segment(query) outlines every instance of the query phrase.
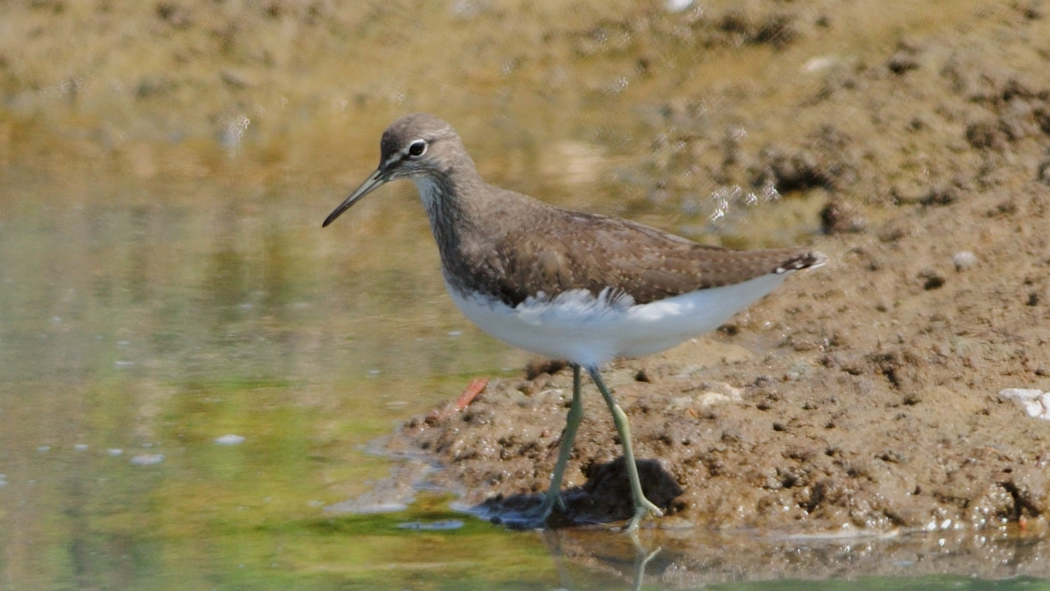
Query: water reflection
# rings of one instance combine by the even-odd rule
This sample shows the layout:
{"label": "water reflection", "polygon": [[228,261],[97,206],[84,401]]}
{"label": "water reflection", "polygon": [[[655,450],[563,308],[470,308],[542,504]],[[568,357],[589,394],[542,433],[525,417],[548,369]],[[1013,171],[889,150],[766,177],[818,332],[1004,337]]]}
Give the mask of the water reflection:
{"label": "water reflection", "polygon": [[[1022,538],[1000,534],[961,534],[947,537],[920,533],[829,538],[787,539],[765,532],[705,532],[687,528],[679,530],[644,530],[636,536],[617,536],[606,530],[580,529],[539,533],[554,562],[562,589],[591,589],[601,573],[606,577],[606,588],[802,589],[837,588],[832,580],[849,580],[850,589],[1022,589],[1029,588],[1033,580],[1015,575],[1040,563],[1039,553],[1046,553],[1047,542],[1036,537]],[[969,577],[947,574],[969,571],[974,573]],[[984,565],[975,573],[973,564]],[[580,573],[580,565],[589,567]]]}
{"label": "water reflection", "polygon": [[[603,564],[612,568],[626,581],[630,583],[630,589],[637,591],[643,588],[649,564],[663,551],[661,546],[650,547],[636,535],[619,536],[610,544],[604,548],[602,553],[594,557]],[[572,589],[589,588],[594,579],[594,573],[588,573],[584,581],[574,581],[574,574],[565,552],[561,546],[562,537],[555,531],[546,531],[539,534],[550,553],[555,565],[560,587],[564,589]],[[627,583],[623,585],[608,583],[608,588],[628,588]],[[629,544],[633,553],[628,551],[625,542]],[[630,553],[630,561],[626,560]]]}

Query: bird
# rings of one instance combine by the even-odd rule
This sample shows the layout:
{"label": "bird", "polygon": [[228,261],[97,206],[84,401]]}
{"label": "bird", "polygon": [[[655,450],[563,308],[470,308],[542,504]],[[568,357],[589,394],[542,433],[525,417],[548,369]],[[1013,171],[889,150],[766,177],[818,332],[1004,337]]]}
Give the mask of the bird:
{"label": "bird", "polygon": [[566,509],[559,490],[582,416],[582,371],[587,373],[603,397],[619,433],[635,511],[624,529],[632,533],[643,519],[661,517],[664,512],[644,495],[634,457],[628,419],[601,377],[600,367],[610,361],[653,354],[720,327],[736,313],[768,294],[795,271],[822,266],[827,257],[807,248],[740,250],[701,244],[659,229],[625,219],[558,208],[531,197],[486,183],[453,126],[432,114],[414,113],[397,118],[381,135],[379,166],[322,222],[324,228],[376,188],[401,178],[414,181],[439,251],[444,283],[456,307],[484,332],[508,344],[542,356],[567,361],[573,370],[573,395],[550,485],[542,501],[521,518],[525,524],[543,527],[556,506]]}

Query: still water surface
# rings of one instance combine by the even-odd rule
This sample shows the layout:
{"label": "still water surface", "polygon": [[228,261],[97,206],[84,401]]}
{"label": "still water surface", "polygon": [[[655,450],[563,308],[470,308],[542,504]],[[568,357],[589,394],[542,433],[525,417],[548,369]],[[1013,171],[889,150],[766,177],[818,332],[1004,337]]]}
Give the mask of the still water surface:
{"label": "still water surface", "polygon": [[[315,571],[342,573],[340,580],[371,579],[394,566],[397,572],[455,569],[466,558],[435,547],[433,556],[420,555],[413,540],[434,538],[394,527],[412,516],[327,519],[322,508],[367,490],[368,480],[386,475],[387,461],[363,452],[364,443],[389,431],[397,421],[456,393],[471,371],[499,372],[520,365],[520,356],[472,331],[441,294],[437,273],[418,224],[391,224],[379,249],[400,249],[389,268],[376,271],[368,256],[348,252],[354,241],[318,227],[325,212],[300,209],[287,190],[249,194],[214,187],[122,182],[118,179],[86,178],[71,186],[12,173],[7,184],[18,196],[6,203],[0,235],[0,447],[0,569],[11,588],[120,588],[126,585],[178,588]],[[439,535],[461,550],[456,538],[484,536],[486,552],[519,547],[518,538],[475,522],[459,531]],[[447,512],[447,502],[433,502],[413,510],[431,517]]]}

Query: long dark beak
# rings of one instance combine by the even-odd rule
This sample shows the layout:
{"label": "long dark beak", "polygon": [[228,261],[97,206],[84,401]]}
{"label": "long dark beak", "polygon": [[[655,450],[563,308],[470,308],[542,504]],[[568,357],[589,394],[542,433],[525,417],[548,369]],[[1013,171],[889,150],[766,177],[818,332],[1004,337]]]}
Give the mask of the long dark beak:
{"label": "long dark beak", "polygon": [[323,222],[322,227],[326,227],[358,201],[373,190],[384,184],[389,180],[386,176],[382,168],[378,168],[331,213]]}

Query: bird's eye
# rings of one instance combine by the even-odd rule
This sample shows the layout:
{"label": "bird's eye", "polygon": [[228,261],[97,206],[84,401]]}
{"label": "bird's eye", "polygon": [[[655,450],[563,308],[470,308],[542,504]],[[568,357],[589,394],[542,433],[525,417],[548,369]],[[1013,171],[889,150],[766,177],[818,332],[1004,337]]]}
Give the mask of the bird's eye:
{"label": "bird's eye", "polygon": [[427,147],[427,143],[423,140],[414,140],[410,145],[408,149],[408,153],[410,156],[417,157],[423,155],[426,151]]}

